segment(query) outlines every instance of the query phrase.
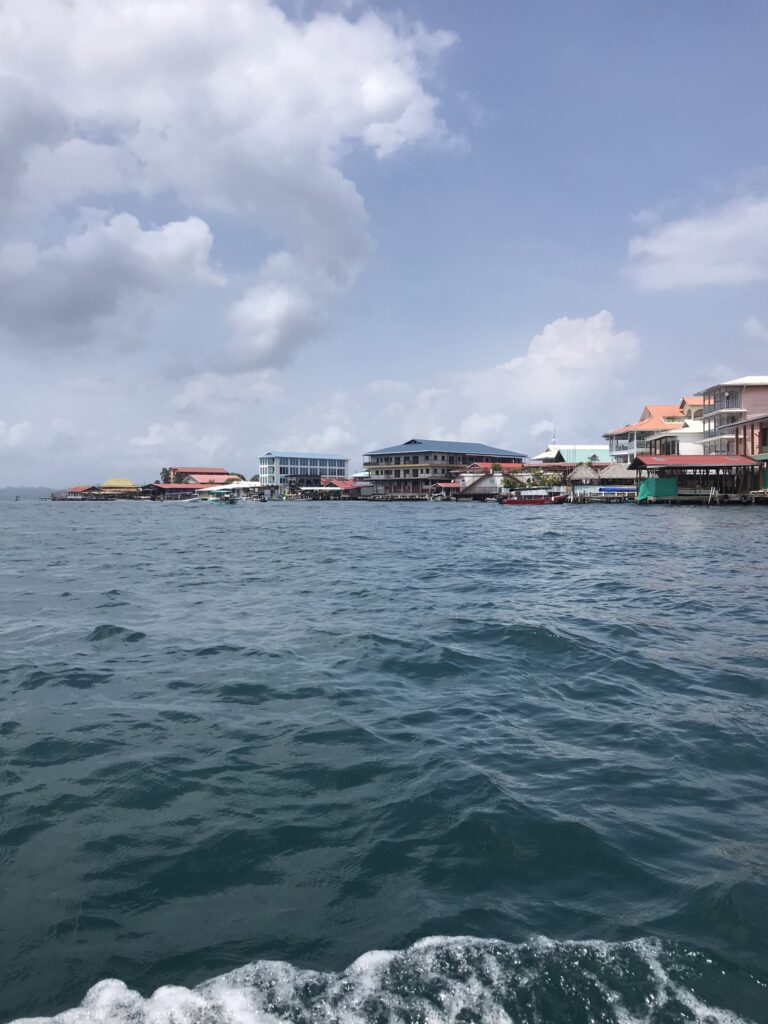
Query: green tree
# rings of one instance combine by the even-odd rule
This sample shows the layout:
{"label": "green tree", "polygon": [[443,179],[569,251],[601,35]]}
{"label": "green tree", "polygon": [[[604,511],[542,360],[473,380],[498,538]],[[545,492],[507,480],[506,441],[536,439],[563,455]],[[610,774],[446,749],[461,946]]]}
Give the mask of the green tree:
{"label": "green tree", "polygon": [[161,469],[160,477],[160,481],[165,484],[171,483],[171,477],[170,470],[165,467]]}

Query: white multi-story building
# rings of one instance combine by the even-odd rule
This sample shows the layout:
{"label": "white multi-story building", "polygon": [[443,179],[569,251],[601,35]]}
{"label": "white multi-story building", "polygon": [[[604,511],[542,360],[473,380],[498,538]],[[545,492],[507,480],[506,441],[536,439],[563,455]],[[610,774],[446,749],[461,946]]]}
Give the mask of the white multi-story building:
{"label": "white multi-story building", "polygon": [[348,459],[336,454],[285,452],[268,452],[259,459],[259,484],[263,487],[270,487],[276,490],[286,490],[291,484],[323,477],[338,478],[346,478],[348,474]]}
{"label": "white multi-story building", "polygon": [[685,432],[684,436],[701,441],[703,399],[696,396],[682,398],[678,405],[645,405],[639,420],[608,432],[603,435],[609,442],[610,460],[630,464],[638,455],[649,454],[651,441],[657,442],[662,434]]}

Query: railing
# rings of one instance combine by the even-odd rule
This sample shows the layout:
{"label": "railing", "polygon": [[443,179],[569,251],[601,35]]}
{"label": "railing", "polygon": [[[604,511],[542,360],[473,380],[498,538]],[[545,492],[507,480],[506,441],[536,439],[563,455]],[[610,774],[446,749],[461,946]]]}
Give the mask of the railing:
{"label": "railing", "polygon": [[703,408],[703,414],[706,416],[724,410],[741,410],[741,394],[736,395],[732,395],[725,399],[716,400],[715,402],[705,404]]}

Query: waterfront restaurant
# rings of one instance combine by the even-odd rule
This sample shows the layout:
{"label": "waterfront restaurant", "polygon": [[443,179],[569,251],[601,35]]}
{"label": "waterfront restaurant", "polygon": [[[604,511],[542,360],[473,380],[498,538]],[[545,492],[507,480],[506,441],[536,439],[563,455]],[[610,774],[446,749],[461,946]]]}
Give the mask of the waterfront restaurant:
{"label": "waterfront restaurant", "polygon": [[67,489],[64,494],[65,500],[92,500],[94,496],[98,493],[98,487],[91,485],[77,485]]}
{"label": "waterfront restaurant", "polygon": [[746,456],[738,455],[670,455],[663,456],[639,455],[629,464],[629,469],[637,474],[637,502],[682,502],[705,503],[725,501],[750,502],[750,492],[757,489],[760,463]]}
{"label": "waterfront restaurant", "polygon": [[502,463],[522,463],[528,457],[524,454],[477,443],[419,439],[413,438],[402,444],[365,453],[364,466],[369,474],[374,496],[394,496],[407,497],[426,496],[440,484],[455,483],[452,477],[479,462]]}
{"label": "waterfront restaurant", "polygon": [[146,485],[143,489],[144,493],[148,495],[151,500],[177,500],[188,499],[197,495],[202,490],[200,483],[161,483],[156,482]]}

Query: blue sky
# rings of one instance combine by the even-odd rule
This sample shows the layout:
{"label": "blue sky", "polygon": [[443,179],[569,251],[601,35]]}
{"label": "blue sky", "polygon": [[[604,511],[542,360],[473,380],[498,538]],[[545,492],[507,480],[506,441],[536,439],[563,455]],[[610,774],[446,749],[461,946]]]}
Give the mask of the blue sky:
{"label": "blue sky", "polygon": [[117,0],[42,0],[33,13],[22,0],[8,0],[0,14],[1,85],[0,278],[0,483],[86,484],[116,474],[151,480],[163,464],[219,464],[250,474],[267,448],[340,449],[357,465],[362,450],[416,436],[446,436],[536,452],[555,429],[560,440],[591,443],[605,430],[636,417],[645,401],[669,401],[730,375],[764,372],[768,361],[768,169],[764,111],[768,7],[758,2],[557,2],[271,3],[266,0],[148,0],[135,11]]}

